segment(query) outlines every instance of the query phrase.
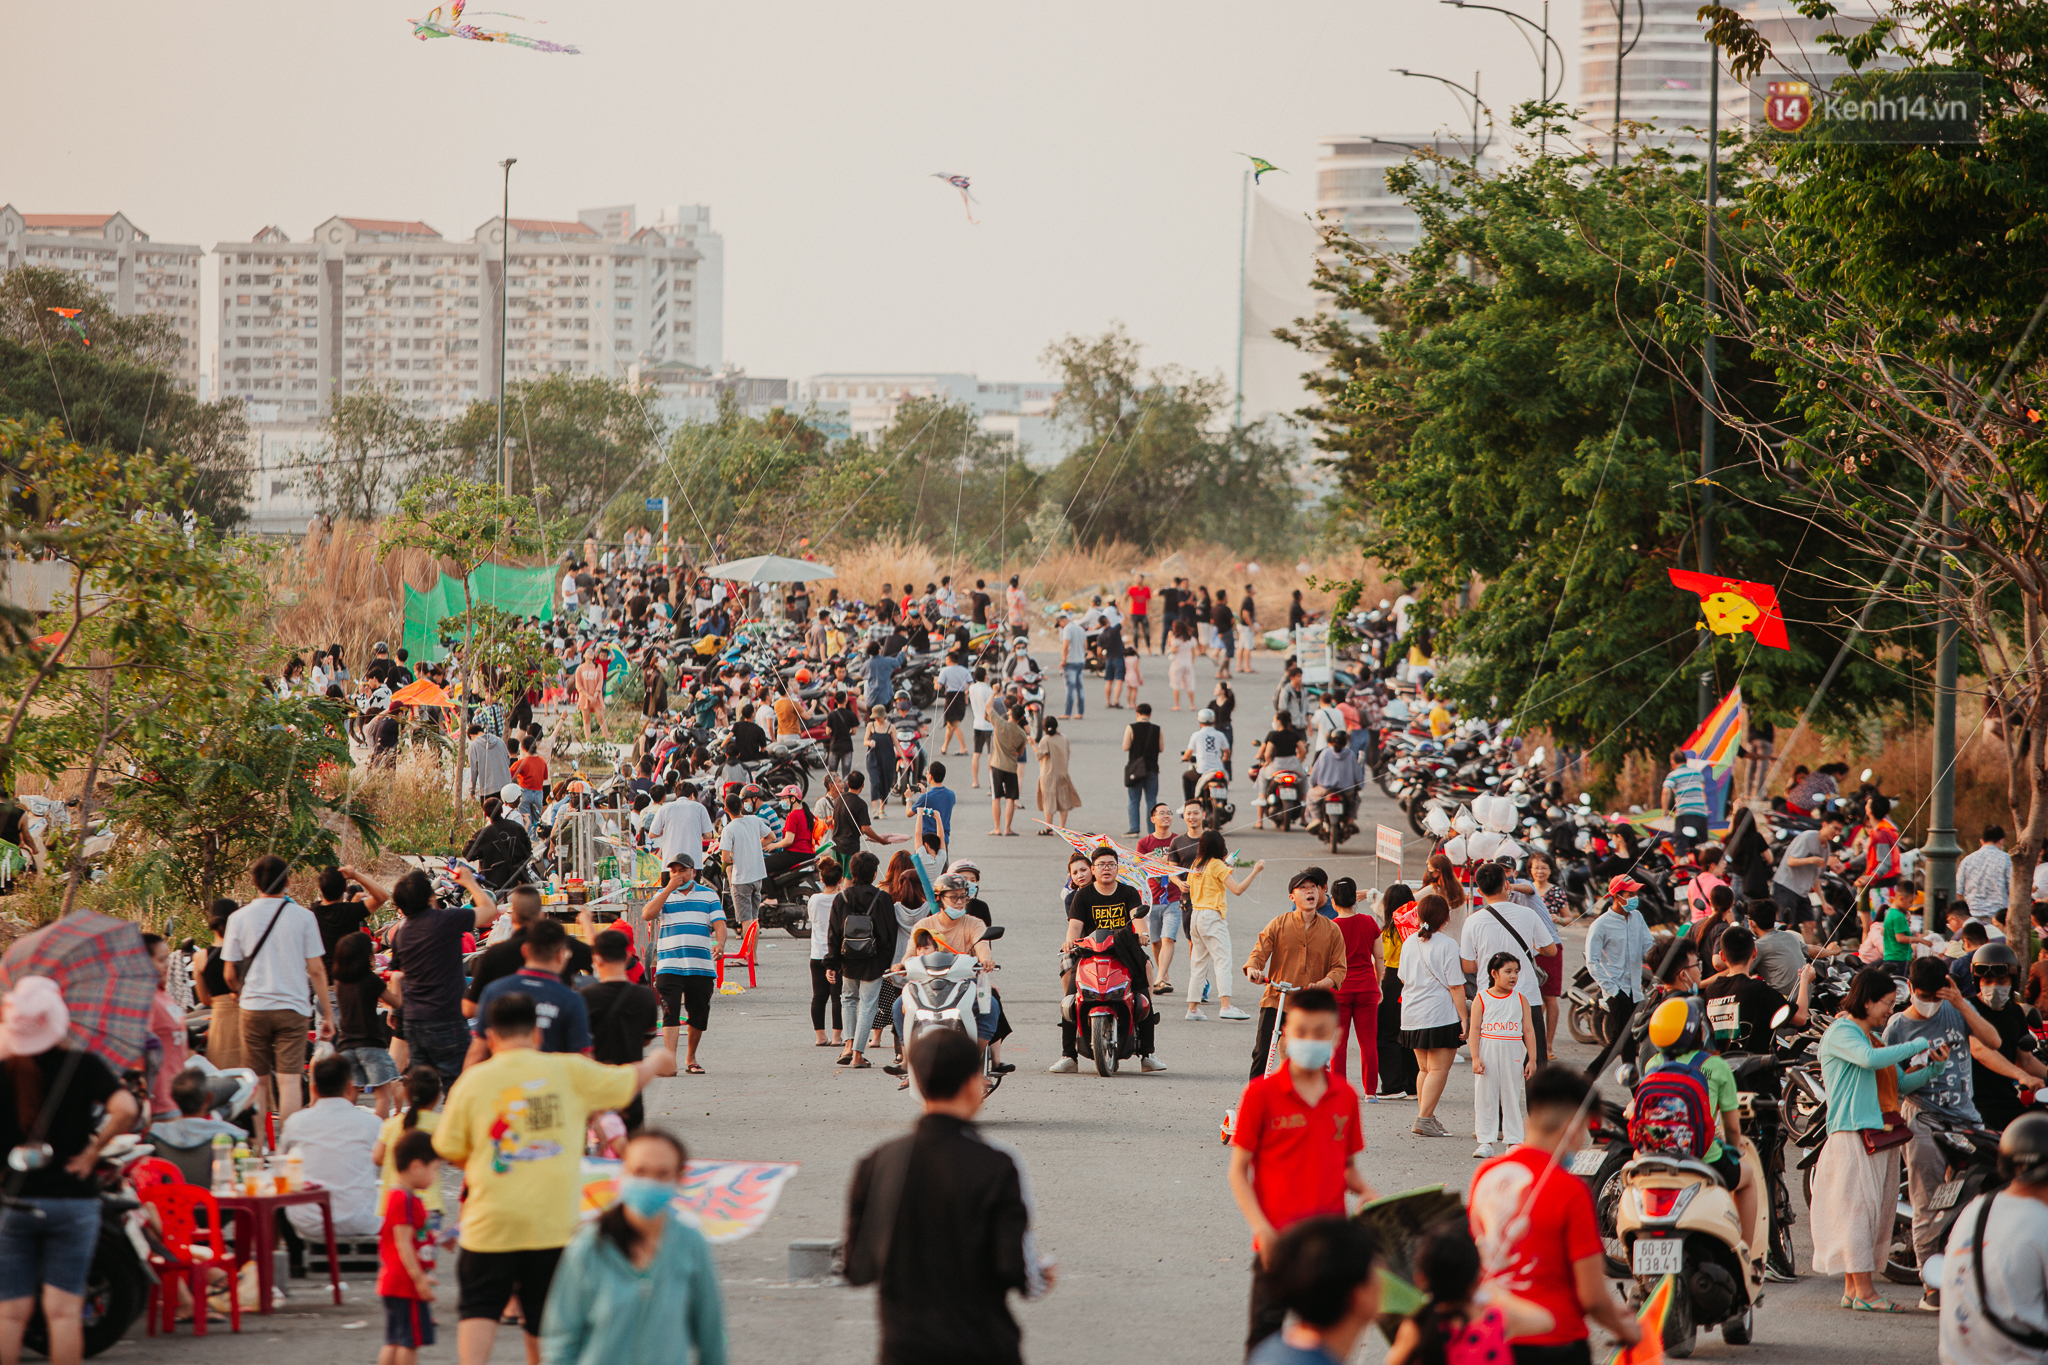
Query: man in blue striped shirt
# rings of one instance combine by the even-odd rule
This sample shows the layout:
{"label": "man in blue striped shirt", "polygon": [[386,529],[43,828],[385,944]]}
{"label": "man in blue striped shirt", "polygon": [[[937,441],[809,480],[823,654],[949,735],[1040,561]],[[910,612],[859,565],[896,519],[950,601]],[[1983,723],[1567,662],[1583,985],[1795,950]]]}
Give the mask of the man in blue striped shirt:
{"label": "man in blue striped shirt", "polygon": [[727,923],[719,893],[697,880],[695,864],[681,856],[668,862],[669,882],[644,905],[641,918],[654,928],[656,948],[656,987],[663,1004],[664,1047],[672,1054],[676,1051],[678,1025],[687,1022],[686,1074],[704,1074],[697,1060],[698,1043],[708,1024],[708,1011],[717,975],[717,961],[727,939]]}

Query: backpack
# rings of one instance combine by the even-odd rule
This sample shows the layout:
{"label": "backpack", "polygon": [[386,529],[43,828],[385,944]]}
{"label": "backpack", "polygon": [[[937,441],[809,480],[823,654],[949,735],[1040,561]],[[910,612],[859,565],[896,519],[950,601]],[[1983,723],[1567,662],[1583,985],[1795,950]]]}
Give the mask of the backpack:
{"label": "backpack", "polygon": [[876,954],[877,940],[875,920],[872,914],[856,909],[856,905],[871,904],[864,896],[857,901],[849,899],[842,929],[842,954],[849,957],[866,958]]}
{"label": "backpack", "polygon": [[1707,1082],[1696,1051],[1683,1060],[1666,1057],[1645,1073],[1635,1090],[1633,1112],[1628,1128],[1629,1143],[1638,1151],[1703,1158],[1714,1141],[1713,1115]]}

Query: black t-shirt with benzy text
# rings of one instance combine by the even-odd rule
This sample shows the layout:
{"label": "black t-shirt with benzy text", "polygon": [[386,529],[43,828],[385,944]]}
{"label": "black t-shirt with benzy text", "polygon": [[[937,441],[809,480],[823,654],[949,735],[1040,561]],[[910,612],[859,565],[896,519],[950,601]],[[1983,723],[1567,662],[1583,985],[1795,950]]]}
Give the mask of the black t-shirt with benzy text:
{"label": "black t-shirt with benzy text", "polygon": [[1120,882],[1107,893],[1099,891],[1092,881],[1073,891],[1068,903],[1068,918],[1080,922],[1083,936],[1099,931],[1132,930],[1134,920],[1145,917],[1147,910],[1137,890]]}
{"label": "black t-shirt with benzy text", "polygon": [[591,983],[580,990],[588,1014],[593,1060],[610,1065],[634,1065],[642,1059],[659,1021],[660,1003],[656,993],[646,985],[629,981]]}
{"label": "black t-shirt with benzy text", "polygon": [[[1764,981],[1745,974],[1736,974],[1709,979],[1701,989],[1717,1050],[1724,1054],[1740,1053],[1768,1055],[1773,1047],[1771,1021],[1777,1011],[1788,1003],[1784,996]],[[1728,1014],[1729,1005],[1716,1002],[1732,1000],[1735,1012],[1732,1022]]]}

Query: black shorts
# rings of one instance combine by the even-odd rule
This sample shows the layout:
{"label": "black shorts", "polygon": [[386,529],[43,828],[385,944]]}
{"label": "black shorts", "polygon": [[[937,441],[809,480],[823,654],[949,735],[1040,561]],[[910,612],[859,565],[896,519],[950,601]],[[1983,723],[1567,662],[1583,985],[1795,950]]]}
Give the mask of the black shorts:
{"label": "black shorts", "polygon": [[991,768],[992,796],[997,799],[1019,799],[1019,776],[1017,771]]}
{"label": "black shorts", "polygon": [[1781,926],[1795,930],[1800,924],[1817,919],[1809,897],[1790,888],[1781,883],[1773,882],[1770,889],[1772,898],[1778,908],[1778,921]]}
{"label": "black shorts", "polygon": [[975,729],[973,733],[973,753],[979,754],[991,751],[992,747],[993,730],[987,730]]}
{"label": "black shorts", "polygon": [[966,719],[968,706],[967,694],[963,692],[947,693],[943,719],[950,724],[957,724]]}
{"label": "black shorts", "polygon": [[515,1292],[520,1299],[524,1333],[532,1338],[541,1336],[543,1311],[562,1247],[501,1252],[458,1251],[459,1318],[463,1320],[482,1318],[497,1321]]}
{"label": "black shorts", "polygon": [[675,1027],[683,1020],[679,1017],[686,1014],[688,1027],[702,1032],[707,1028],[709,1003],[716,984],[715,976],[660,973],[657,977],[657,992],[663,1004],[663,1027]]}
{"label": "black shorts", "polygon": [[385,1345],[408,1349],[434,1345],[436,1340],[431,1301],[393,1296],[381,1296],[385,1312]]}
{"label": "black shorts", "polygon": [[1732,1191],[1739,1185],[1741,1178],[1740,1154],[1723,1143],[1721,1157],[1709,1164],[1716,1172],[1724,1186]]}

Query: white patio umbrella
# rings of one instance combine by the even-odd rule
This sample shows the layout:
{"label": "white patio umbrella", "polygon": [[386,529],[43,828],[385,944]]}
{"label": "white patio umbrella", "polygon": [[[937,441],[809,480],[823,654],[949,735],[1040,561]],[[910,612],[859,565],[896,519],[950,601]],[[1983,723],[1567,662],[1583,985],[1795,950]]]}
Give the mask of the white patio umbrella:
{"label": "white patio umbrella", "polygon": [[752,583],[787,583],[817,581],[836,577],[836,571],[828,566],[804,560],[774,555],[761,555],[700,569],[700,573],[711,578]]}

